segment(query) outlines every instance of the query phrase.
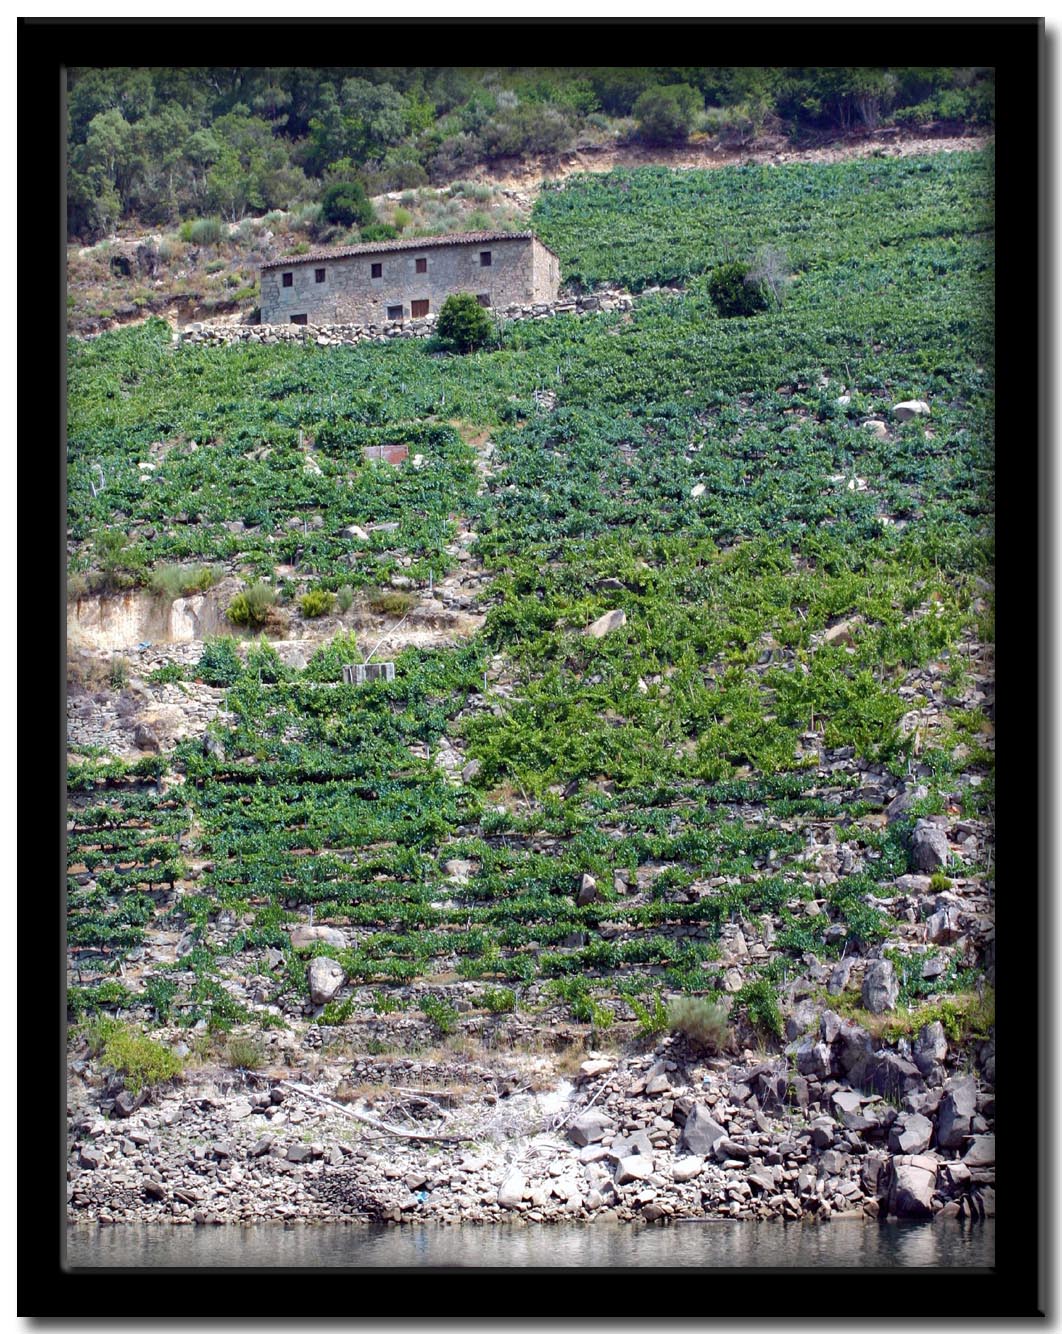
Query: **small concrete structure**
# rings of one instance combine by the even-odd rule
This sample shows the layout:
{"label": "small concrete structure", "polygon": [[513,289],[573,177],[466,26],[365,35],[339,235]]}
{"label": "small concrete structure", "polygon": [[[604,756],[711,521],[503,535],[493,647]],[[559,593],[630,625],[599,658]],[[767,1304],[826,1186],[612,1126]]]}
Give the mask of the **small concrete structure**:
{"label": "small concrete structure", "polygon": [[344,665],[343,670],[343,683],[361,685],[369,681],[378,680],[393,681],[395,677],[395,666],[393,661],[387,662]]}
{"label": "small concrete structure", "polygon": [[485,307],[500,309],[515,304],[556,302],[560,281],[559,258],[530,232],[480,231],[331,248],[269,261],[261,267],[261,323],[332,324],[347,322],[382,326],[390,322],[421,319],[438,314],[447,295],[470,292]]}

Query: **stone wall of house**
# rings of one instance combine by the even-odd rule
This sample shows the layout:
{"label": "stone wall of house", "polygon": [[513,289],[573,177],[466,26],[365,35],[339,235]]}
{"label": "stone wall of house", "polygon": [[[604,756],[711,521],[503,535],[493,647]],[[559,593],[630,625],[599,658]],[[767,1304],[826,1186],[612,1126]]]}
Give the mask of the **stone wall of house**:
{"label": "stone wall of house", "polygon": [[[263,323],[279,325],[291,322],[294,315],[306,315],[306,324],[381,324],[414,318],[414,302],[427,302],[427,315],[437,314],[448,294],[470,292],[495,309],[515,304],[555,301],[559,285],[559,266],[556,258],[535,238],[518,238],[431,246],[324,259],[297,260],[290,265],[264,269],[261,274],[261,312]],[[283,286],[284,274],[291,274],[291,286]],[[483,254],[490,254],[490,265],[483,264]],[[422,261],[425,272],[417,272],[417,261]],[[373,266],[378,266],[380,277],[373,278]]]}
{"label": "stone wall of house", "polygon": [[[319,345],[352,345],[364,342],[385,342],[395,338],[423,338],[434,334],[436,316],[430,315],[423,320],[383,321],[379,324],[331,323],[300,325],[289,324],[230,325],[192,324],[179,334],[181,343],[221,345],[242,342],[273,344],[280,342],[313,342]],[[566,313],[578,315],[602,311],[629,310],[633,304],[632,295],[619,290],[610,290],[548,302],[517,304],[494,310],[496,315],[506,321],[547,318]]]}

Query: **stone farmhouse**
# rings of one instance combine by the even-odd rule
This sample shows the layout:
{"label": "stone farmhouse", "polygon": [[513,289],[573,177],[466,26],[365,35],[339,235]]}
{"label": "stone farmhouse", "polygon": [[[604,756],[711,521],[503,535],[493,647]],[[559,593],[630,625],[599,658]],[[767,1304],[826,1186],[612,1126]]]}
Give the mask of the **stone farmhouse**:
{"label": "stone farmhouse", "polygon": [[512,304],[556,302],[560,279],[559,258],[530,232],[479,231],[331,248],[267,262],[261,268],[261,320],[263,324],[353,324],[376,325],[436,315],[448,295],[471,292],[483,307],[503,309]]}

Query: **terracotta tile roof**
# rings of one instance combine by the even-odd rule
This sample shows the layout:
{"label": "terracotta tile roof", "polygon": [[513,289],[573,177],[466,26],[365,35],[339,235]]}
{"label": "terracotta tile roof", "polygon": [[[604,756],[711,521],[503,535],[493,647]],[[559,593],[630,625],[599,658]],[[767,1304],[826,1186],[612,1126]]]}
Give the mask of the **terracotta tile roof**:
{"label": "terracotta tile roof", "polygon": [[444,246],[468,245],[519,239],[530,239],[535,234],[529,230],[516,232],[500,231],[484,231],[458,232],[437,236],[412,238],[328,248],[293,256],[288,256],[265,262],[260,266],[262,270],[281,267],[288,268],[298,264],[305,264],[368,254],[385,254],[398,251],[418,250],[422,251]]}

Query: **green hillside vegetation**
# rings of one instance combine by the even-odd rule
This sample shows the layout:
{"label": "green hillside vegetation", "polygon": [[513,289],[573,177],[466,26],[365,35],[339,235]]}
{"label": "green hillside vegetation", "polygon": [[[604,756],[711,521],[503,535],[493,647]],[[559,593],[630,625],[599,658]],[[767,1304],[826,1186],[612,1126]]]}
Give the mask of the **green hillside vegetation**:
{"label": "green hillside vegetation", "polygon": [[[140,1007],[223,1028],[252,1016],[222,985],[273,947],[286,953],[269,986],[281,1006],[305,1000],[306,970],[281,928],[313,905],[318,919],[364,928],[340,959],[355,986],[460,978],[513,989],[517,1006],[561,1002],[579,1019],[632,1019],[655,991],[716,994],[720,930],[735,918],[780,913],[783,929],[732,1010],[774,1029],[777,999],[811,954],[828,961],[852,941],[887,940],[891,921],[872,901],[908,864],[904,838],[918,813],[992,810],[990,723],[957,687],[973,653],[992,641],[993,231],[991,154],[673,174],[656,168],[574,179],[540,196],[533,223],[575,283],[687,284],[684,293],[647,295],[630,312],[508,325],[497,348],[457,356],[412,339],[383,346],[180,348],[160,321],[69,347],[68,485],[72,580],[99,582],[102,552],[125,584],[148,583],[158,567],[193,561],[272,583],[279,563],[296,567],[299,588],[378,587],[408,554],[415,583],[446,575],[459,516],[479,535],[473,552],[492,574],[485,629],[458,649],[403,651],[392,682],[343,685],[351,642],[325,648],[301,671],[230,655],[229,726],[214,754],[189,741],[135,769],[103,758],[72,769],[71,866],[96,870],[93,890],[70,885],[70,942],[108,947],[85,972],[76,1007]],[[784,251],[793,275],[783,302],[752,316],[720,318],[706,291],[714,267],[750,260],[766,246]],[[118,996],[109,970],[155,924],[193,932],[194,947],[150,993]],[[826,822],[855,853],[851,871],[817,890],[807,880],[809,830]],[[939,727],[923,735],[900,724],[918,704],[922,668],[948,682]],[[882,791],[913,773],[930,789],[920,805],[885,827]],[[452,784],[429,758],[445,736],[480,764],[475,778]],[[969,971],[954,964],[932,982],[908,978],[912,1005],[970,987]],[[496,448],[486,491],[477,495],[476,453],[454,423],[487,429]],[[365,445],[405,444],[425,462],[395,469],[365,461]],[[185,885],[176,842],[193,827],[202,875]],[[899,423],[890,406],[915,397],[931,404],[931,418]],[[600,640],[581,632],[614,608],[627,620]],[[185,778],[178,800],[155,779],[169,768]],[[598,896],[577,907],[581,876],[594,876]],[[454,883],[445,863],[469,861],[468,883]],[[844,619],[852,629],[827,643],[821,633]],[[219,913],[239,926],[219,934]]]}
{"label": "green hillside vegetation", "polygon": [[549,69],[369,68],[70,69],[67,75],[69,144],[67,190],[69,237],[94,240],[134,217],[147,226],[174,226],[180,219],[237,221],[249,214],[313,203],[358,177],[371,194],[451,181],[504,157],[524,157],[619,141],[674,142],[699,134],[742,145],[766,128],[785,132],[794,142],[809,134],[943,121],[960,127],[991,124],[995,96],[991,70],[911,67],[880,69],[674,67]]}

